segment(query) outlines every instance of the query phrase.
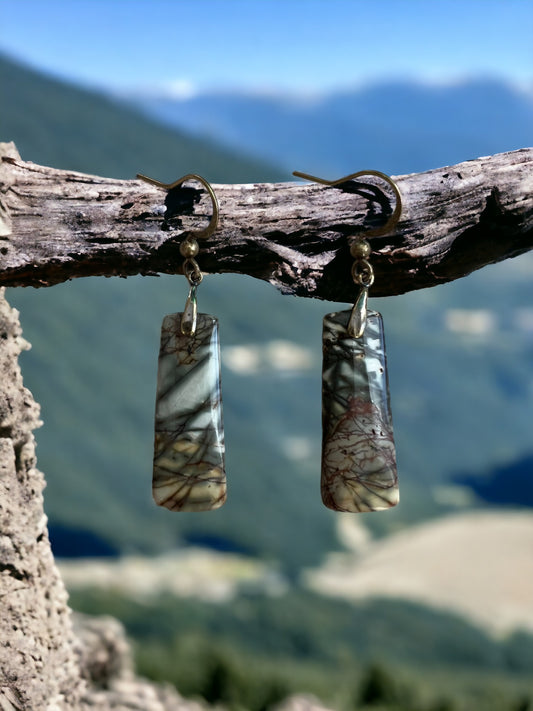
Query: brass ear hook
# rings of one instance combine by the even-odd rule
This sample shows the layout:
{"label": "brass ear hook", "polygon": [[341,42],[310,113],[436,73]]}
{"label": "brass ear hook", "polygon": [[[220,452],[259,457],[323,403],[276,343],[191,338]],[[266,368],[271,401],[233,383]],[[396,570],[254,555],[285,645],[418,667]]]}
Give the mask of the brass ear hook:
{"label": "brass ear hook", "polygon": [[188,233],[188,238],[193,239],[202,239],[211,236],[217,230],[219,215],[219,204],[215,193],[209,182],[197,174],[188,174],[184,176],[172,183],[166,184],[142,174],[137,174],[137,178],[163,189],[169,191],[180,186],[187,181],[192,180],[200,182],[206,189],[211,199],[213,208],[213,214],[207,227],[202,230],[193,231]]}
{"label": "brass ear hook", "polygon": [[339,179],[331,181],[327,180],[297,171],[293,172],[294,176],[321,184],[333,187],[349,181],[364,175],[372,175],[380,178],[388,184],[394,192],[395,198],[395,207],[391,216],[383,227],[372,229],[364,233],[365,236],[381,236],[386,234],[394,229],[399,221],[402,209],[401,198],[400,192],[395,182],[387,175],[379,171],[373,170],[362,170]]}

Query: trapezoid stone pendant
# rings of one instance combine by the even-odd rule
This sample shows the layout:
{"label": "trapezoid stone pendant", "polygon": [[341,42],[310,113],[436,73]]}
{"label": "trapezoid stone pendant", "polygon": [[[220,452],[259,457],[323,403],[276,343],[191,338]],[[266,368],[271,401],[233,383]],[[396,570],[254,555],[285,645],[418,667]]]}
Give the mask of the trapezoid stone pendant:
{"label": "trapezoid stone pendant", "polygon": [[157,504],[174,511],[199,511],[217,509],[226,501],[226,480],[224,462],[224,441],[220,381],[220,351],[217,319],[207,314],[198,314],[194,335],[184,335],[182,331],[182,312],[165,316],[162,325],[157,384],[153,481],[153,497]]}
{"label": "trapezoid stone pendant", "polygon": [[382,318],[378,312],[368,310],[366,326],[362,337],[354,338],[346,331],[352,311],[341,311],[325,315],[323,323],[323,404],[322,410],[323,432],[321,490],[323,502],[327,507],[337,511],[354,512],[377,511],[395,506],[399,500],[395,449],[390,406]]}

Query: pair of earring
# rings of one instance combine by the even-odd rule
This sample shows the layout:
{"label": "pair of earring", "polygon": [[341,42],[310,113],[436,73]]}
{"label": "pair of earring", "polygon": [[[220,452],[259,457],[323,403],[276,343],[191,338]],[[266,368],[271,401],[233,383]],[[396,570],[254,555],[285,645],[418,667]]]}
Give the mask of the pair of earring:
{"label": "pair of earring", "polygon": [[[396,461],[389,396],[382,318],[378,312],[367,310],[368,291],[375,279],[370,261],[371,247],[365,239],[357,238],[352,241],[350,252],[353,258],[352,277],[359,290],[353,309],[326,314],[323,324],[322,423],[323,427],[321,489],[323,503],[332,510],[354,512],[374,511],[393,507],[399,500]],[[220,350],[217,318],[197,312],[196,290],[204,277],[195,258],[199,251],[198,240],[209,237],[217,228],[219,212],[218,200],[209,183],[198,175],[189,174],[171,184],[165,184],[142,175],[136,176],[168,191],[179,189],[187,180],[196,180],[205,187],[212,201],[213,215],[205,230],[187,233],[180,245],[180,253],[184,257],[183,270],[189,284],[189,292],[183,312],[167,315],[162,324],[157,383],[153,480],[153,495],[156,503],[171,510],[199,511],[219,508],[226,501],[226,484],[220,379]],[[372,175],[384,180],[394,191],[395,207],[385,226],[367,232],[366,236],[381,236],[395,227],[401,214],[401,197],[395,182],[380,171],[361,171],[336,181],[328,181],[295,171],[295,176],[336,187],[363,175]]]}

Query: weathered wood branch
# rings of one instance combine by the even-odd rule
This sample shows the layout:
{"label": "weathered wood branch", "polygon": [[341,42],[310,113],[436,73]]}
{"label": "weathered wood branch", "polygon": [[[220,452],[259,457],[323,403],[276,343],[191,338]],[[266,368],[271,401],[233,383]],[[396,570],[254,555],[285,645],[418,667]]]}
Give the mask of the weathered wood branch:
{"label": "weathered wood branch", "polygon": [[[207,193],[199,184],[166,193],[137,180],[116,180],[49,168],[22,161],[12,144],[2,144],[0,170],[0,285],[13,286],[48,286],[73,278],[92,275],[119,276],[181,272],[180,240],[185,231],[204,227],[212,211]],[[374,297],[398,294],[457,279],[490,263],[516,256],[533,248],[533,148],[483,158],[440,169],[395,178],[402,195],[403,207],[401,219],[393,234],[371,238],[375,275]],[[205,272],[235,272],[266,280],[286,293],[339,301],[352,301],[354,288],[350,274],[349,237],[385,223],[395,204],[387,186],[368,178],[333,188],[301,183],[214,185],[221,207],[219,230],[202,244],[198,261]]]}

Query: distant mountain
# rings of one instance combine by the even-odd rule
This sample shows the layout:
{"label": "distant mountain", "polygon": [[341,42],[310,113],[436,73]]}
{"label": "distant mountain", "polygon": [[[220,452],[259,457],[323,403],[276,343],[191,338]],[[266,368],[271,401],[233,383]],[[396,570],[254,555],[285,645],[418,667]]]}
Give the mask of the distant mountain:
{"label": "distant mountain", "polygon": [[171,181],[189,172],[199,173],[212,182],[252,182],[256,180],[286,180],[286,174],[271,163],[247,157],[245,151],[227,150],[212,142],[192,137],[181,130],[167,128],[110,98],[96,92],[83,89],[49,77],[0,55],[0,91],[4,99],[0,113],[0,140],[14,140],[23,158],[42,164],[118,178],[133,178],[139,171],[164,181]]}
{"label": "distant mountain", "polygon": [[[340,306],[282,296],[264,282],[233,275],[207,276],[199,291],[199,308],[220,318],[223,355],[223,400],[226,434],[229,501],[221,510],[206,514],[173,514],[156,508],[150,497],[154,394],[160,323],[164,314],[182,309],[186,292],[183,278],[81,279],[47,289],[9,289],[8,299],[21,311],[22,327],[34,350],[21,356],[25,382],[42,406],[44,428],[37,433],[39,465],[48,477],[45,502],[59,550],[72,554],[67,539],[78,539],[83,549],[157,552],[189,541],[270,558],[292,569],[317,563],[325,553],[339,546],[335,515],[321,506],[319,490],[321,315]],[[380,534],[451,509],[456,503],[438,494],[456,471],[483,471],[530,454],[532,404],[529,383],[533,365],[533,335],[531,327],[531,254],[452,284],[375,303],[384,314],[401,485],[401,505],[391,512],[363,517],[364,523]],[[140,169],[166,181],[193,169],[216,181],[279,180],[284,172],[154,122],[116,101],[53,80],[4,60],[0,64],[1,91],[10,93],[0,112],[1,139],[15,140],[24,158],[56,166],[120,177],[131,177]],[[322,150],[340,166],[347,156],[341,141],[333,155],[313,139],[309,145],[309,159],[293,166],[323,174],[338,171],[320,158]],[[272,160],[291,146],[282,122],[276,135],[272,122],[269,141]],[[391,114],[388,123],[393,145],[402,145],[406,134]],[[458,156],[457,146],[441,156],[443,164],[473,156],[473,148]],[[302,353],[298,367],[285,368],[278,354]],[[498,146],[510,147],[515,138],[502,123]],[[488,316],[485,331],[468,326],[480,311]],[[429,149],[421,159],[427,168],[437,159]],[[380,168],[378,147],[366,164]],[[256,366],[243,368],[242,355],[250,355]],[[470,124],[464,127],[465,147],[471,134]],[[359,162],[338,172],[362,167]],[[434,141],[443,152],[447,143]],[[404,163],[397,172],[410,170]]]}
{"label": "distant mountain", "polygon": [[288,170],[321,171],[325,175],[336,177],[368,167],[394,174],[416,172],[481,156],[533,145],[533,96],[522,93],[504,83],[492,80],[473,80],[451,86],[431,86],[407,82],[383,83],[356,90],[341,92],[315,99],[224,93],[202,94],[186,99],[139,95],[129,97],[129,101],[147,114],[171,126],[179,127],[261,158],[274,161]]}

